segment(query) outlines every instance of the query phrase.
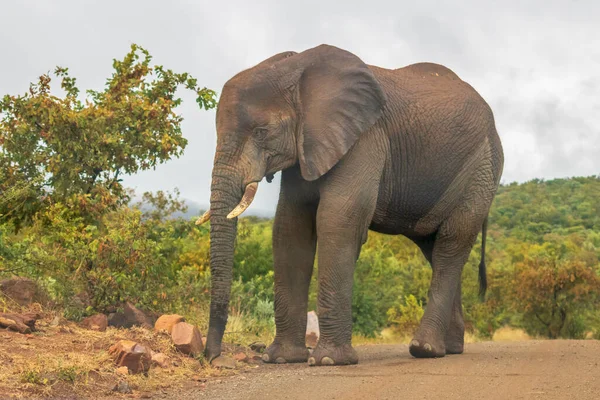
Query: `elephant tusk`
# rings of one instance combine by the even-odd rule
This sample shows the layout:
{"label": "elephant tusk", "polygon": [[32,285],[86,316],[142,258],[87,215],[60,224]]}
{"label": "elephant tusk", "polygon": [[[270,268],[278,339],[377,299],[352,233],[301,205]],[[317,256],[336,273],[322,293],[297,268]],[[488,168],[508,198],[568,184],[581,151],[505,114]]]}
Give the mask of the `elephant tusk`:
{"label": "elephant tusk", "polygon": [[254,198],[257,191],[258,183],[256,182],[252,182],[247,185],[244,193],[242,198],[240,202],[227,216],[228,219],[232,219],[237,217],[243,213],[251,204]]}
{"label": "elephant tusk", "polygon": [[199,217],[195,223],[197,225],[201,225],[209,221],[211,215],[211,211],[209,210],[208,210],[200,217]]}

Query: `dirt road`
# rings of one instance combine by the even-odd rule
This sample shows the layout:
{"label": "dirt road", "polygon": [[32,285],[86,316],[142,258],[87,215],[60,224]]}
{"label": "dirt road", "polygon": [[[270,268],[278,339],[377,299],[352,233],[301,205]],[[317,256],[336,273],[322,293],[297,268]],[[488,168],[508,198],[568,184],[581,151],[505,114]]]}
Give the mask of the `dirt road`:
{"label": "dirt road", "polygon": [[337,367],[309,367],[304,364],[288,365],[262,365],[249,372],[244,372],[232,377],[207,381],[206,388],[178,394],[178,398],[199,399],[364,399],[372,400],[385,399],[561,399],[600,399],[600,341],[528,341],[507,343],[487,342],[467,345],[465,354],[445,357],[441,359],[415,359],[409,356],[407,345],[378,345],[357,347],[361,363],[355,366]]}

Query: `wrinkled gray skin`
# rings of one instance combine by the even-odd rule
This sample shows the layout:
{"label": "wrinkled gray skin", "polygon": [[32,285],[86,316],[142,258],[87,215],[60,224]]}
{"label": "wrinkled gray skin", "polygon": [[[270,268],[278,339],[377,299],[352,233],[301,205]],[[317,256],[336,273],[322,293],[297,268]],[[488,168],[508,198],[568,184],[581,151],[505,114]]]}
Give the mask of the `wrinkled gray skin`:
{"label": "wrinkled gray skin", "polygon": [[[500,179],[504,157],[491,109],[476,91],[445,67],[427,62],[393,70],[366,65],[356,55],[326,44],[300,53],[289,52],[278,54],[226,82],[218,106],[216,124],[218,139],[211,186],[211,248],[212,296],[206,354],[210,360],[218,356],[227,319],[237,218],[225,217],[239,203],[246,185],[282,170],[281,190],[273,230],[276,337],[263,356],[266,362],[308,362],[312,365],[353,364],[359,360],[351,344],[352,323],[351,306],[354,267],[369,229],[389,234],[403,234],[415,242],[432,265],[433,271],[428,303],[420,325],[409,348],[414,357],[438,357],[463,351],[464,329],[461,301],[461,271],[486,218]],[[311,357],[304,344],[309,285],[318,243],[318,310],[321,338]]]}

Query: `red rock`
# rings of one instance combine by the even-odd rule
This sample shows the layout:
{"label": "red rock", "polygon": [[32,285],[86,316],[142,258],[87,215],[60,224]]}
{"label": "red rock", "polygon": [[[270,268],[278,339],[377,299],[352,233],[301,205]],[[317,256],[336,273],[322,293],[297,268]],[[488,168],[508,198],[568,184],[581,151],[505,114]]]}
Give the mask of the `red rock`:
{"label": "red rock", "polygon": [[155,331],[161,331],[168,332],[170,335],[174,325],[180,322],[185,322],[185,317],[175,314],[169,315],[163,315],[158,318],[154,326]]}
{"label": "red rock", "polygon": [[129,372],[134,374],[148,371],[151,364],[151,355],[149,350],[144,346],[132,341],[126,340],[122,340],[109,348],[109,355],[111,355],[115,361],[116,365],[123,367],[123,366],[128,368]]}
{"label": "red rock", "polygon": [[35,330],[35,325],[36,321],[40,318],[40,315],[36,313],[25,313],[21,314],[7,313],[0,313],[0,328],[4,328],[12,330],[18,332],[27,334]]}
{"label": "red rock", "polygon": [[242,352],[241,352],[234,354],[234,359],[237,361],[243,362],[247,362],[248,361],[248,357],[246,353]]}
{"label": "red rock", "polygon": [[0,292],[13,301],[22,306],[26,306],[35,303],[44,303],[48,301],[47,297],[37,284],[37,283],[30,279],[17,277],[19,278],[6,279],[6,280],[0,281]]}
{"label": "red rock", "polygon": [[154,321],[152,317],[128,302],[123,305],[123,311],[109,314],[108,319],[108,325],[121,328],[130,328],[134,326],[139,326],[151,329],[154,325]]}
{"label": "red rock", "polygon": [[167,368],[169,365],[169,359],[165,354],[161,353],[153,353],[152,356],[152,363],[161,367],[162,368]]}
{"label": "red rock", "polygon": [[185,322],[179,322],[173,326],[171,334],[172,339],[175,346],[182,353],[194,356],[201,354],[204,349],[202,341],[202,336],[199,330],[195,326]]}
{"label": "red rock", "polygon": [[212,366],[224,369],[235,369],[235,360],[232,358],[225,356],[221,355],[212,360],[211,363]]}
{"label": "red rock", "polygon": [[104,332],[107,328],[108,324],[108,320],[106,315],[102,314],[97,314],[86,318],[82,320],[80,325],[85,328],[91,330],[95,331]]}

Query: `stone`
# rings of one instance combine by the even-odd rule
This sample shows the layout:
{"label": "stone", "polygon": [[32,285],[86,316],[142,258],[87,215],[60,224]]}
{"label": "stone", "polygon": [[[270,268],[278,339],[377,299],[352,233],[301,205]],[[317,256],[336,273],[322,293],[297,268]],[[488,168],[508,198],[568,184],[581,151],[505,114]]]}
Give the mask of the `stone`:
{"label": "stone", "polygon": [[67,324],[67,320],[64,318],[59,316],[55,316],[49,324],[50,327],[58,327]]}
{"label": "stone", "polygon": [[154,326],[155,331],[162,331],[171,334],[174,325],[180,322],[185,322],[185,317],[175,314],[170,315],[163,315],[158,318]]}
{"label": "stone", "polygon": [[318,337],[314,332],[310,332],[312,333],[306,335],[305,342],[305,343],[307,347],[312,349],[316,348],[316,347],[318,343]]}
{"label": "stone", "polygon": [[109,314],[108,319],[108,325],[119,328],[130,328],[134,326],[139,326],[152,329],[154,325],[154,321],[153,318],[134,306],[134,305],[128,302],[123,305],[123,311]]}
{"label": "stone", "polygon": [[151,353],[146,347],[133,341],[126,340],[122,340],[111,346],[108,352],[113,358],[117,366],[122,367],[127,367],[130,373],[134,374],[147,372],[149,370],[151,363]]}
{"label": "stone", "polygon": [[27,306],[33,303],[46,303],[48,299],[44,292],[41,289],[32,279],[18,277],[17,278],[7,279],[0,281],[0,292],[5,296],[12,300],[21,306]]}
{"label": "stone", "polygon": [[74,333],[72,329],[66,326],[60,326],[59,328],[59,332],[62,333],[68,334],[72,334]]}
{"label": "stone", "polygon": [[32,331],[28,326],[24,325],[21,321],[13,317],[12,318],[6,315],[0,315],[0,328],[4,328],[21,333],[28,333]]}
{"label": "stone", "polygon": [[112,390],[119,393],[126,394],[131,394],[132,390],[130,386],[127,381],[119,381],[113,388]]}
{"label": "stone", "polygon": [[239,352],[235,354],[233,358],[237,361],[242,362],[247,362],[249,358],[247,354],[243,352]]}
{"label": "stone", "polygon": [[168,368],[170,362],[169,357],[162,353],[153,353],[151,359],[153,364],[158,366],[162,368]]}
{"label": "stone", "polygon": [[225,369],[235,369],[236,366],[235,361],[233,358],[221,355],[217,357],[211,361],[211,365],[214,367]]}
{"label": "stone", "polygon": [[264,352],[264,351],[266,348],[267,347],[265,343],[261,342],[254,342],[249,345],[250,349],[256,352],[260,353]]}
{"label": "stone", "polygon": [[179,322],[172,327],[171,338],[177,350],[185,354],[193,356],[201,354],[204,349],[202,341],[202,336],[197,327],[186,322]]}
{"label": "stone", "polygon": [[108,324],[108,320],[106,315],[102,314],[97,314],[86,318],[81,321],[80,325],[85,328],[91,330],[95,331],[104,332],[107,328]]}
{"label": "stone", "polygon": [[310,348],[315,348],[318,342],[320,334],[319,327],[318,318],[317,314],[313,311],[307,313],[307,318],[306,341],[306,346]]}
{"label": "stone", "polygon": [[36,321],[42,317],[36,313],[24,313],[20,314],[12,313],[0,313],[0,328],[3,328],[15,331],[21,333],[26,334],[36,330],[35,325]]}

